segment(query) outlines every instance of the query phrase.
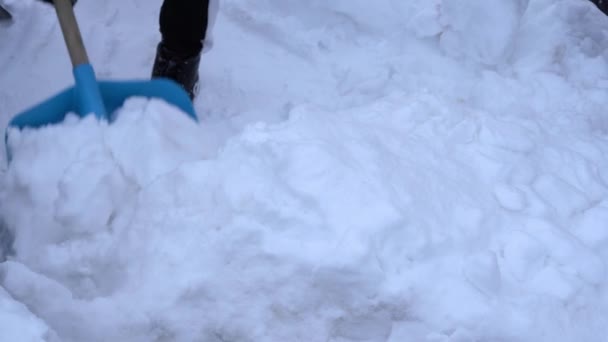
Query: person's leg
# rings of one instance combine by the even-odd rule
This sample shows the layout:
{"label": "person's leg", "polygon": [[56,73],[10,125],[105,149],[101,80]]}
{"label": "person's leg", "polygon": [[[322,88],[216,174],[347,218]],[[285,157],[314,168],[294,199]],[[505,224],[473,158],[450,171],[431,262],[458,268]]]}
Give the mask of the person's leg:
{"label": "person's leg", "polygon": [[608,15],[608,0],[591,0],[604,14]]}
{"label": "person's leg", "polygon": [[162,40],[167,48],[183,56],[192,56],[201,52],[207,29],[209,2],[208,0],[165,0],[161,8],[159,21]]}
{"label": "person's leg", "polygon": [[166,77],[175,80],[188,92],[191,98],[195,97],[198,80],[198,69],[201,53],[206,35],[209,19],[209,0],[165,0],[161,8],[159,22],[162,39],[157,48],[157,53],[152,72],[152,77]]}

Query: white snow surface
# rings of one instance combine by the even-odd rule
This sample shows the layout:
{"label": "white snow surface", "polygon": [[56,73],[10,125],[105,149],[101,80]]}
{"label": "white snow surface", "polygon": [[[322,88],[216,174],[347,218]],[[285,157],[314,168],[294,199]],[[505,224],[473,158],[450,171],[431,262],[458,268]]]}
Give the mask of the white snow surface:
{"label": "white snow surface", "polygon": [[[0,265],[0,341],[453,341],[605,341],[608,334],[608,113],[608,19],[587,0],[329,0],[222,0],[214,34],[214,46],[201,61],[202,92],[195,102],[199,123],[158,99],[131,98],[109,123],[68,116],[64,123],[33,130],[10,130],[8,142],[13,157],[0,176],[0,224],[15,239],[11,248],[0,244],[8,258]],[[33,0],[3,0],[17,19],[12,25],[0,27],[0,128],[4,129],[11,116],[71,84],[70,66],[52,9]],[[147,78],[159,37],[156,24],[160,0],[80,1],[75,10],[98,78]]]}

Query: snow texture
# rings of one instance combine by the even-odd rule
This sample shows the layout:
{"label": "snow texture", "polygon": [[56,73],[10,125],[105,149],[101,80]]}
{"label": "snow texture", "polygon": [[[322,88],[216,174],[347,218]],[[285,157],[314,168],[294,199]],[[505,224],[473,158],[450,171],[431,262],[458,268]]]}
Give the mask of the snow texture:
{"label": "snow texture", "polygon": [[[451,0],[377,1],[221,0],[212,49],[201,58],[201,93],[195,104],[201,122],[197,123],[159,99],[131,98],[110,123],[68,115],[64,123],[33,130],[9,130],[7,142],[14,158],[0,176],[0,341],[329,341],[333,342],[604,341],[608,333],[607,253],[608,247],[608,19],[587,0]],[[72,83],[67,56],[51,9],[33,0],[3,0],[16,16],[13,25],[0,28],[0,64],[7,66],[0,75],[0,129],[16,113]],[[85,41],[99,78],[147,78],[158,38],[156,23],[160,0],[82,1],[76,7]]]}

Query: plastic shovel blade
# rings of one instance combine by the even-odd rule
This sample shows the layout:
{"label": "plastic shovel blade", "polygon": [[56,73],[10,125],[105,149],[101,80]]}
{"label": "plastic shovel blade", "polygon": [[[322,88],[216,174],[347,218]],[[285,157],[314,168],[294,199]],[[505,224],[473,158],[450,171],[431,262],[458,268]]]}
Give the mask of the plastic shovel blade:
{"label": "plastic shovel blade", "polygon": [[[197,117],[191,101],[186,92],[175,81],[160,78],[145,81],[103,81],[97,82],[105,110],[101,117],[110,121],[105,113],[112,113],[117,109],[122,106],[126,99],[134,97],[159,98],[177,107],[197,122]],[[84,94],[81,88],[74,86],[67,89],[29,109],[15,116],[9,123],[5,139],[8,162],[11,160],[11,153],[8,147],[8,128],[37,128],[47,125],[62,123],[68,113],[73,113],[81,117],[91,114],[100,116],[98,114],[81,110]]]}
{"label": "plastic shovel blade", "polygon": [[[190,117],[196,121],[197,117],[190,99],[186,92],[177,84],[167,79],[156,79],[147,81],[98,81],[99,88],[106,111],[110,114],[122,106],[126,99],[133,97],[159,98],[179,108]],[[80,111],[77,91],[76,87],[71,87],[16,116],[9,122],[9,127],[20,128],[36,128],[47,125],[61,123],[68,113],[74,113],[82,117],[92,113],[85,113]]]}

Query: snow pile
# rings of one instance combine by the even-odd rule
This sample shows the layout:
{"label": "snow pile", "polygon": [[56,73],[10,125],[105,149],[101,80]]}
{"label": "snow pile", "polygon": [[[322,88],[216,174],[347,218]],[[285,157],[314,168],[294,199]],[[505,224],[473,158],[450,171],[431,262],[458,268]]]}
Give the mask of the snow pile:
{"label": "snow pile", "polygon": [[[22,325],[1,338],[27,330],[32,340],[91,341],[488,341],[602,341],[608,332],[606,281],[608,254],[608,156],[606,106],[607,39],[605,18],[585,1],[378,1],[373,7],[362,1],[224,1],[214,48],[205,65],[218,66],[207,74],[200,102],[229,116],[244,108],[253,108],[222,122],[210,113],[199,125],[163,102],[132,98],[109,125],[88,117],[33,131],[11,132],[9,142],[15,158],[0,180],[0,218],[14,235],[14,255],[0,265],[0,326]],[[250,58],[243,60],[231,44],[242,45]]]}
{"label": "snow pile", "polygon": [[41,341],[55,336],[51,335],[48,326],[42,321],[31,313],[24,305],[14,301],[4,289],[0,287],[0,321],[2,325],[2,332],[1,336],[3,340],[10,341]]}
{"label": "snow pile", "polygon": [[[10,227],[18,227],[15,246],[19,262],[3,264],[3,285],[17,299],[32,308],[65,340],[136,340],[175,339],[232,340],[394,340],[455,337],[469,339],[517,338],[574,340],[583,336],[592,341],[606,319],[593,313],[606,308],[602,294],[608,233],[599,229],[608,211],[605,187],[590,180],[591,170],[579,169],[579,162],[552,169],[551,162],[561,164],[562,157],[583,158],[554,147],[554,153],[541,153],[547,134],[528,132],[528,143],[522,145],[517,132],[526,128],[502,123],[490,116],[466,118],[445,110],[453,105],[429,94],[394,93],[372,105],[333,114],[314,107],[295,107],[287,121],[276,126],[257,125],[230,141],[215,159],[204,160],[195,148],[199,129],[186,116],[154,103],[124,109],[110,127],[90,119],[19,135],[11,141],[16,155],[3,187],[3,215]],[[555,332],[552,324],[563,319],[572,323]],[[551,173],[529,167],[535,163],[549,166]],[[590,160],[602,169],[607,162],[598,156]],[[575,171],[584,182],[567,179]]]}

